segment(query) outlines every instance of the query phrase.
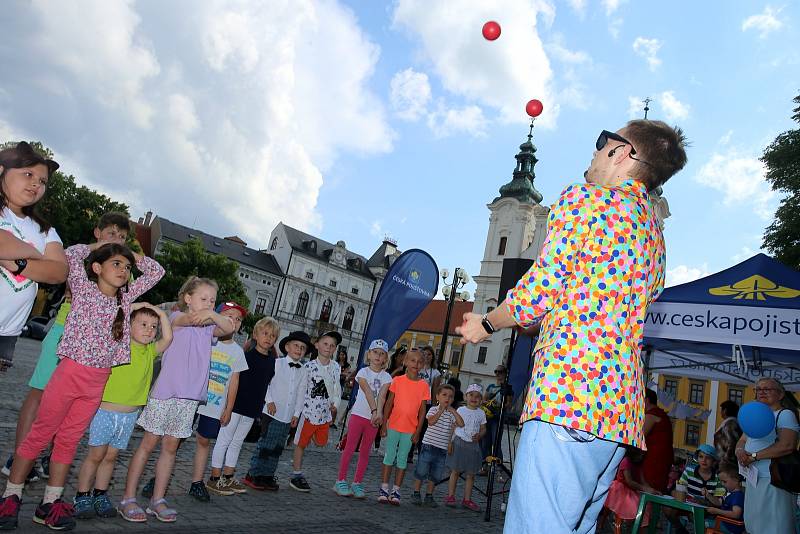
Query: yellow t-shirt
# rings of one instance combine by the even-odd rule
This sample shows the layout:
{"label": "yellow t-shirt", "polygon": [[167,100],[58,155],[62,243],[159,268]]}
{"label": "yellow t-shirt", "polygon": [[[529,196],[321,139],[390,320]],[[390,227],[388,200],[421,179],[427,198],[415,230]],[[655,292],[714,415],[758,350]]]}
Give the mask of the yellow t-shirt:
{"label": "yellow t-shirt", "polygon": [[71,309],[71,300],[65,300],[60,306],[56,316],[55,323],[64,327],[67,316]]}
{"label": "yellow t-shirt", "polygon": [[144,345],[131,340],[131,358],[130,363],[113,367],[105,388],[102,401],[131,406],[141,406],[146,404],[152,380],[154,359],[158,356],[154,342]]}

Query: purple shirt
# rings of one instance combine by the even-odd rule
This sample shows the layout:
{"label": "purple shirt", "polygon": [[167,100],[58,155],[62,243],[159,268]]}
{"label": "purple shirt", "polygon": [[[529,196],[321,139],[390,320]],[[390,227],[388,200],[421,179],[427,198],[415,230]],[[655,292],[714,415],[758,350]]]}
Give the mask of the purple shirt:
{"label": "purple shirt", "polygon": [[[216,324],[205,326],[196,326],[176,327],[173,332],[173,341],[162,357],[161,370],[149,396],[163,400],[174,398],[196,400],[205,402],[207,398],[207,392],[213,335]],[[183,312],[174,312],[169,316],[172,323]]]}
{"label": "purple shirt", "polygon": [[[143,274],[128,285],[128,291],[122,290],[121,304],[116,297],[110,297],[102,293],[95,282],[88,279],[84,263],[90,252],[88,245],[75,245],[65,250],[69,266],[68,282],[72,293],[71,311],[66,320],[64,333],[57,349],[58,357],[69,358],[85,366],[97,368],[106,368],[130,363],[130,323],[129,319],[131,303],[157,283],[164,273],[164,269],[153,259],[144,257],[135,265]],[[123,323],[123,337],[118,341],[113,340],[112,326],[120,307],[126,319]]]}

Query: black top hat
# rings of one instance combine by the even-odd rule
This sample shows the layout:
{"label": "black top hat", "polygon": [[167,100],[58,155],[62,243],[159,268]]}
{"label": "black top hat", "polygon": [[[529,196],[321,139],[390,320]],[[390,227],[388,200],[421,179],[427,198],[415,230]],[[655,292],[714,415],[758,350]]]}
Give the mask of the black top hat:
{"label": "black top hat", "polygon": [[300,341],[306,345],[306,353],[308,353],[311,346],[311,340],[308,334],[302,331],[294,331],[280,341],[279,346],[280,350],[283,354],[287,354],[285,347],[288,342],[293,341]]}
{"label": "black top hat", "polygon": [[336,345],[342,344],[341,343],[343,338],[341,334],[335,331],[330,331],[319,335],[318,340],[325,336],[331,337],[336,341]]}

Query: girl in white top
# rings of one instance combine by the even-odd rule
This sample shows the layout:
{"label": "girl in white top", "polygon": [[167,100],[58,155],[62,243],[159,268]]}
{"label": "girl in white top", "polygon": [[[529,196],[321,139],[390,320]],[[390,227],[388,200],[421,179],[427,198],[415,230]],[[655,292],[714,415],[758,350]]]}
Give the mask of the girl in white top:
{"label": "girl in white top", "polygon": [[35,212],[35,207],[45,194],[50,176],[58,167],[57,163],[40,155],[27,142],[20,142],[14,147],[0,151],[0,303],[0,373],[12,365],[14,346],[32,308],[38,288],[38,283],[59,284],[66,280],[68,268],[61,240],[55,230],[40,216]]}

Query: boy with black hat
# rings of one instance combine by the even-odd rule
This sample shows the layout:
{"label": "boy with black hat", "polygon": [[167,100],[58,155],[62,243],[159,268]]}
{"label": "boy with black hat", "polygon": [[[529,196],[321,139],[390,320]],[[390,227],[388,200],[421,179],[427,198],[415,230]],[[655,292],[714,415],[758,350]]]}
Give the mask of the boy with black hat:
{"label": "boy with black hat", "polygon": [[310,487],[302,473],[302,461],[305,449],[312,440],[320,447],[327,445],[330,424],[335,418],[338,405],[341,399],[341,386],[339,381],[341,370],[339,364],[331,359],[342,340],[342,336],[338,332],[332,331],[321,334],[315,345],[318,357],[305,364],[298,388],[297,396],[299,400],[295,407],[295,419],[302,419],[299,435],[295,437],[296,445],[293,458],[293,473],[289,484],[293,489],[303,492],[310,492]]}
{"label": "boy with black hat", "polygon": [[311,346],[310,336],[301,331],[295,331],[282,339],[279,344],[280,351],[287,356],[275,360],[275,373],[267,390],[263,412],[268,417],[264,417],[264,428],[251,460],[250,469],[242,482],[255,490],[270,490],[274,491],[279,489],[275,476],[276,469],[290,430],[297,425],[297,417],[294,417],[296,404],[298,400],[298,386],[301,382],[303,365],[301,361]]}

